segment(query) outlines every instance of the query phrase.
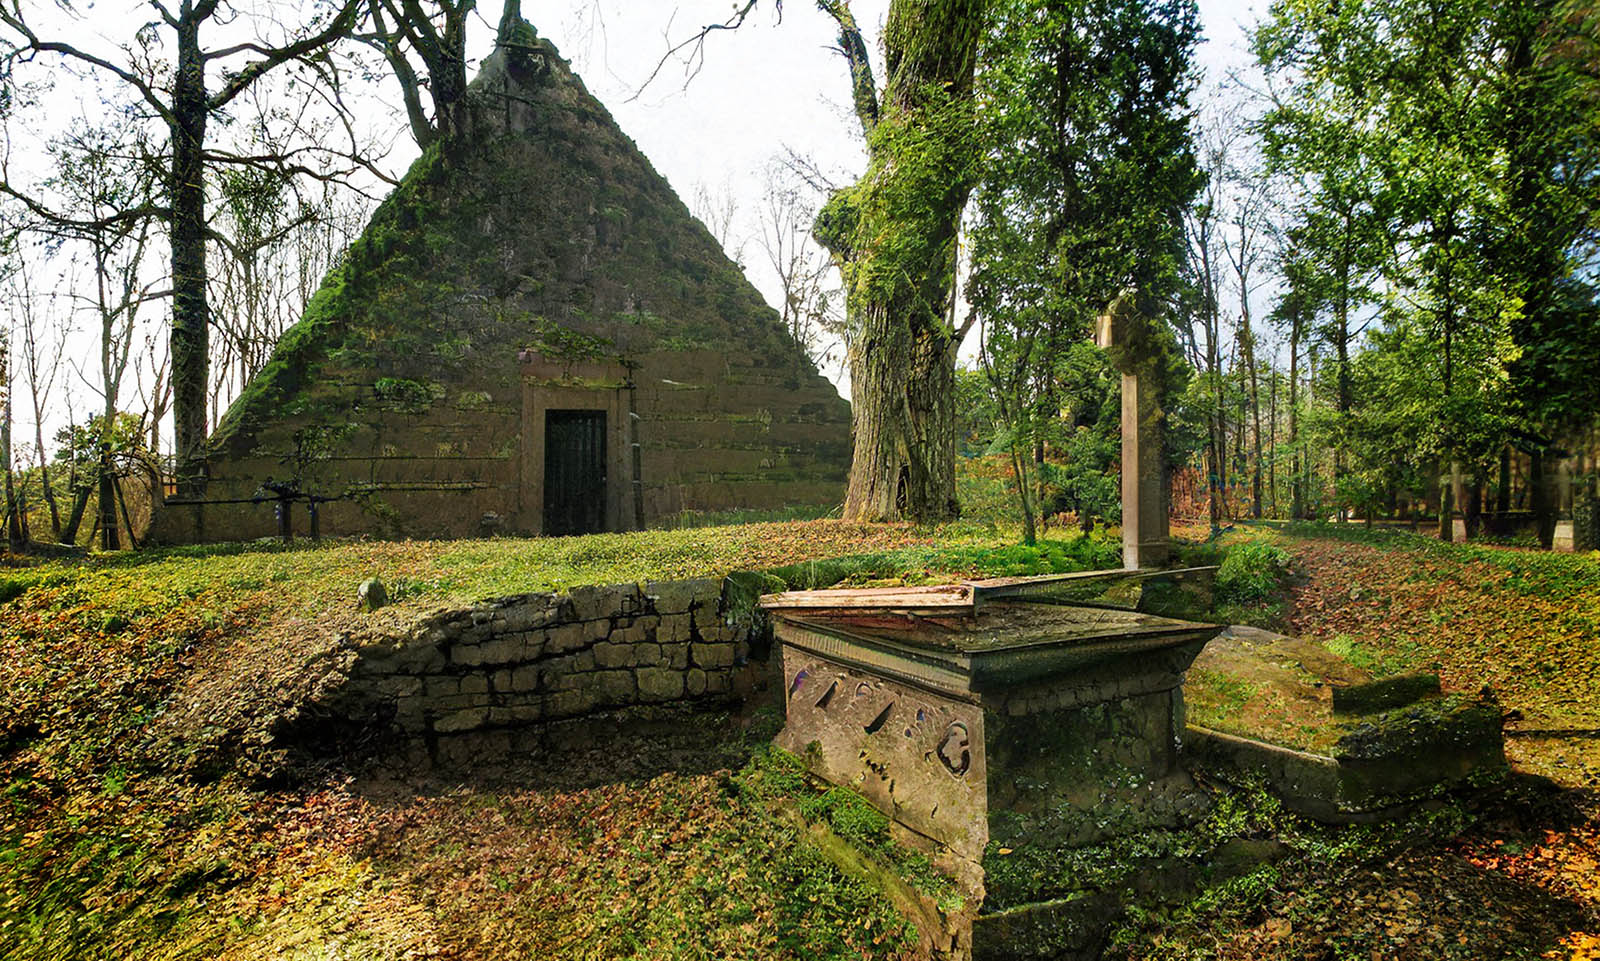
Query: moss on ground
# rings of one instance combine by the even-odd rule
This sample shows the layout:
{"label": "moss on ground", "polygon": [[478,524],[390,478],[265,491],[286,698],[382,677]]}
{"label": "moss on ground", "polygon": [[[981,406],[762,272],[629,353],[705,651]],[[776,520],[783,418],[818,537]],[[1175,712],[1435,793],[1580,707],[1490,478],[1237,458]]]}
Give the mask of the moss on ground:
{"label": "moss on ground", "polygon": [[[739,568],[803,567],[818,581],[835,574],[919,580],[1060,566],[1095,557],[1096,544],[1012,551],[1000,530],[969,525],[927,529],[821,521],[554,539],[451,542],[216,545],[42,562],[17,558],[0,576],[0,890],[0,958],[320,957],[336,945],[348,957],[500,956],[508,946],[574,958],[673,953],[686,957],[898,957],[918,938],[880,884],[843,870],[770,808],[781,781],[789,804],[935,905],[961,906],[926,860],[889,842],[883,820],[852,795],[785,780],[769,756],[734,777],[686,774],[577,790],[463,787],[436,797],[377,798],[349,778],[345,760],[297,773],[297,783],[261,782],[272,732],[342,654],[338,639],[445,604],[586,584],[720,575]],[[372,574],[386,579],[397,603],[373,616],[355,611],[355,586]],[[518,848],[499,818],[549,829]],[[820,561],[836,554],[871,559],[836,567]],[[523,913],[530,902],[546,906],[535,924]]]}

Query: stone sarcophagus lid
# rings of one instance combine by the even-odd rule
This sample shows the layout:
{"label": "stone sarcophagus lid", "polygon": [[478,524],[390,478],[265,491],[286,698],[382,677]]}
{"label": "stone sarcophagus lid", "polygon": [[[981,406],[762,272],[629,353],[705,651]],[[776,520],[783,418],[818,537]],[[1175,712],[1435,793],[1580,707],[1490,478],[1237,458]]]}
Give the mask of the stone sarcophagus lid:
{"label": "stone sarcophagus lid", "polygon": [[1175,819],[1189,792],[1177,765],[1177,735],[1183,728],[1182,673],[1220,627],[1141,611],[1140,594],[1155,595],[1205,579],[1183,571],[1160,573],[1100,572],[1052,577],[978,581],[932,587],[790,592],[762,597],[781,647],[787,720],[777,744],[810,759],[814,773],[859,791],[898,823],[975,863],[983,860],[986,846],[1030,843],[1075,847],[1115,834],[1125,817],[1106,815],[1132,805],[1158,823]]}

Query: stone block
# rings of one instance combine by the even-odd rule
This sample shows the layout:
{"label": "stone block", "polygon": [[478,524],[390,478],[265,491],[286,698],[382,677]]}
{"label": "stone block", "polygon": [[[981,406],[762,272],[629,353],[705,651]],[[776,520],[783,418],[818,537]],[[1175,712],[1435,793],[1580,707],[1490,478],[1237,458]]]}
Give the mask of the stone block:
{"label": "stone block", "polygon": [[687,669],[689,665],[689,643],[678,643],[661,645],[662,659],[661,663],[679,671]]}
{"label": "stone block", "polygon": [[689,696],[699,696],[707,692],[707,672],[698,668],[690,668],[685,675],[685,690]]}
{"label": "stone block", "polygon": [[507,664],[525,660],[524,652],[525,646],[521,637],[515,634],[508,634],[496,637],[483,643],[480,648],[479,663],[489,665]]}
{"label": "stone block", "polygon": [[407,673],[400,666],[391,652],[369,649],[365,649],[360,652],[356,662],[352,668],[352,676],[361,677]]}
{"label": "stone block", "polygon": [[654,667],[662,662],[662,649],[660,645],[652,643],[643,643],[634,645],[633,652],[634,656],[633,663],[640,667]]}
{"label": "stone block", "polygon": [[556,717],[567,717],[589,712],[594,708],[595,691],[587,688],[575,690],[561,691],[551,695],[547,701],[548,715]]}
{"label": "stone block", "polygon": [[736,656],[733,643],[713,643],[697,642],[691,645],[692,662],[696,667],[712,669],[732,667]]}
{"label": "stone block", "polygon": [[417,732],[425,730],[427,726],[427,717],[422,697],[409,697],[396,700],[394,721],[402,730],[409,732]]}
{"label": "stone block", "polygon": [[460,694],[434,699],[430,703],[436,713],[443,713],[489,707],[491,702],[491,695],[480,693],[475,694]]}
{"label": "stone block", "polygon": [[591,621],[610,618],[621,612],[625,603],[625,592],[636,592],[637,588],[630,585],[616,585],[612,586],[585,586],[573,588],[569,594],[574,620]]}
{"label": "stone block", "polygon": [[597,643],[593,650],[594,663],[600,668],[611,669],[631,666],[633,662],[634,652],[630,646],[613,641]]}
{"label": "stone block", "polygon": [[653,639],[653,627],[645,627],[639,618],[635,618],[613,628],[609,635],[609,640],[618,644],[628,644]]}
{"label": "stone block", "polygon": [[588,673],[594,671],[596,667],[596,655],[592,649],[580,651],[571,658],[568,669],[577,673]]}
{"label": "stone block", "polygon": [[534,703],[490,708],[488,724],[498,727],[510,728],[538,722],[543,718],[543,709],[540,704]]}
{"label": "stone block", "polygon": [[459,679],[452,676],[436,676],[424,678],[425,695],[428,699],[433,700],[454,696],[460,693]]}
{"label": "stone block", "polygon": [[657,702],[673,700],[683,697],[686,680],[682,672],[662,667],[640,668],[636,673],[636,677],[641,700],[648,702]]}
{"label": "stone block", "polygon": [[606,704],[619,705],[633,703],[636,697],[636,687],[633,672],[626,670],[612,670],[598,672],[593,678],[600,697]]}
{"label": "stone block", "polygon": [[478,666],[484,663],[483,648],[477,644],[462,644],[458,643],[450,649],[450,661],[454,664],[462,666]]}
{"label": "stone block", "polygon": [[545,716],[545,708],[542,701],[514,705],[507,709],[515,723],[523,724],[541,721]]}
{"label": "stone block", "polygon": [[511,672],[511,681],[510,690],[517,692],[529,692],[539,689],[541,672],[538,667],[529,665],[517,668]]}
{"label": "stone block", "polygon": [[721,586],[719,581],[707,578],[673,581],[652,581],[645,584],[644,593],[650,600],[655,611],[660,614],[672,614],[688,612],[699,604],[703,604],[708,597],[720,598]]}
{"label": "stone block", "polygon": [[462,677],[459,682],[461,695],[487,694],[489,690],[488,678],[481,674],[470,674]]}
{"label": "stone block", "polygon": [[656,631],[657,640],[663,642],[673,642],[686,641],[690,639],[692,630],[692,616],[686,613],[663,615]]}
{"label": "stone block", "polygon": [[546,651],[550,653],[561,653],[577,649],[586,645],[591,637],[582,623],[569,623],[550,628],[546,633]]}
{"label": "stone block", "polygon": [[521,633],[544,628],[552,621],[555,611],[544,598],[537,602],[529,601],[510,608],[506,612],[505,629],[510,632]]}
{"label": "stone block", "polygon": [[430,643],[404,647],[395,653],[394,661],[398,672],[416,674],[434,673],[443,668],[446,663],[446,657],[440,645]]}
{"label": "stone block", "polygon": [[708,672],[706,679],[706,693],[716,695],[729,693],[732,685],[731,678],[727,672]]}
{"label": "stone block", "polygon": [[493,673],[490,679],[491,688],[496,692],[505,693],[513,691],[513,672],[509,669],[502,669]]}
{"label": "stone block", "polygon": [[488,708],[472,708],[454,712],[440,718],[434,722],[433,728],[436,733],[454,733],[475,730],[483,726],[488,720],[489,712]]}
{"label": "stone block", "polygon": [[740,627],[728,623],[719,616],[702,612],[696,618],[696,626],[703,640],[714,642],[732,642],[741,638],[744,632]]}
{"label": "stone block", "polygon": [[386,676],[374,682],[373,688],[380,696],[393,699],[408,698],[420,694],[423,688],[422,679],[412,676]]}

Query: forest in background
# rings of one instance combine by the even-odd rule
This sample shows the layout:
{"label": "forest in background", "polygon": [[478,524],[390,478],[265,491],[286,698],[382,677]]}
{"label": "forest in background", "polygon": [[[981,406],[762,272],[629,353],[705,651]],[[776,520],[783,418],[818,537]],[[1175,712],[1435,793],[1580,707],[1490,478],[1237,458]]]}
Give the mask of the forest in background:
{"label": "forest in background", "polygon": [[[1202,90],[1193,59],[1201,36],[1195,4],[1181,0],[996,0],[952,12],[975,27],[970,97],[944,113],[907,114],[965,149],[937,155],[918,143],[883,146],[884,155],[921,161],[961,197],[959,246],[919,253],[929,283],[949,278],[943,303],[914,308],[977,345],[951,385],[965,454],[963,476],[1007,476],[1024,523],[1117,521],[1118,380],[1088,334],[1110,300],[1130,286],[1148,295],[1169,331],[1164,379],[1175,511],[1208,511],[1213,525],[1234,517],[1427,517],[1448,537],[1457,513],[1473,537],[1484,519],[1524,512],[1545,545],[1559,513],[1593,503],[1600,382],[1600,309],[1596,305],[1600,57],[1596,9],[1573,0],[1501,5],[1476,0],[1274,4],[1251,34],[1258,70]],[[26,13],[7,13],[3,121],[13,131],[50,109],[50,58],[103,72],[103,113],[52,139],[46,173],[6,167],[5,523],[12,540],[124,543],[142,508],[117,494],[131,477],[173,486],[182,472],[167,427],[180,405],[213,426],[362,226],[374,192],[356,183],[375,170],[375,140],[337,95],[357,74],[397,85],[417,144],[449,137],[467,76],[465,37],[477,11],[471,0],[344,5],[309,11],[302,23],[243,23],[259,39],[199,49],[183,30],[217,11],[204,2],[137,29],[116,62],[41,33]],[[799,155],[775,162],[755,235],[740,237],[730,196],[701,188],[691,205],[736,261],[765,260],[780,279],[779,316],[825,370],[858,347],[862,267],[810,235],[848,189]],[[215,72],[198,108],[215,121],[196,161],[175,137],[182,87],[154,52],[170,41]],[[870,156],[884,135],[865,41],[846,3],[821,3],[836,23]],[[202,272],[175,270],[180,209],[173,173],[179,161],[200,163]],[[204,295],[204,395],[178,405],[174,382],[195,383],[182,315],[197,290]],[[679,56],[705,56],[706,30]],[[891,29],[883,42],[890,54],[909,41]],[[724,26],[737,27],[757,4],[745,3]]]}

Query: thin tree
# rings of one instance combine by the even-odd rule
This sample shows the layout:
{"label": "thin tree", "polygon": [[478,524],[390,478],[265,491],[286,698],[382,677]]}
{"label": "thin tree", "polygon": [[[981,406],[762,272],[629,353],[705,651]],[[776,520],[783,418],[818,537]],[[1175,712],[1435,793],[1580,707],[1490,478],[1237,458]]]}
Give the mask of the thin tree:
{"label": "thin tree", "polygon": [[[179,486],[183,494],[203,493],[211,316],[207,287],[207,246],[213,235],[208,230],[207,195],[208,171],[225,164],[307,167],[286,157],[228,154],[211,143],[208,127],[263,78],[285,64],[301,63],[314,71],[327,68],[318,58],[329,44],[351,32],[362,8],[361,0],[345,0],[312,22],[282,27],[261,14],[251,18],[252,38],[208,47],[203,37],[211,28],[222,29],[248,12],[224,7],[220,0],[147,1],[156,15],[127,44],[96,50],[78,41],[90,12],[68,0],[55,4],[71,23],[53,30],[47,17],[18,5],[0,7],[0,22],[9,34],[3,59],[9,66],[42,57],[49,63],[70,62],[124,88],[164,129],[166,142],[161,154],[163,191],[141,198],[95,224],[78,221],[53,209],[48,201],[13,183],[8,173],[0,182],[0,190],[21,200],[34,216],[87,228],[104,228],[149,219],[161,221],[170,244],[172,377]],[[282,35],[276,44],[256,39],[274,32]],[[329,153],[324,147],[306,151]]]}
{"label": "thin tree", "polygon": [[816,215],[815,204],[808,199],[808,189],[787,165],[773,164],[768,166],[759,219],[757,242],[777,280],[780,298],[779,313],[785,329],[819,370],[831,366],[842,343],[844,328],[836,272],[826,252],[816,245],[810,234]]}
{"label": "thin tree", "polygon": [[0,328],[0,469],[4,476],[4,501],[3,520],[9,549],[14,552],[21,550],[25,541],[21,518],[21,510],[14,477],[12,454],[13,399],[10,357],[10,329]]}

